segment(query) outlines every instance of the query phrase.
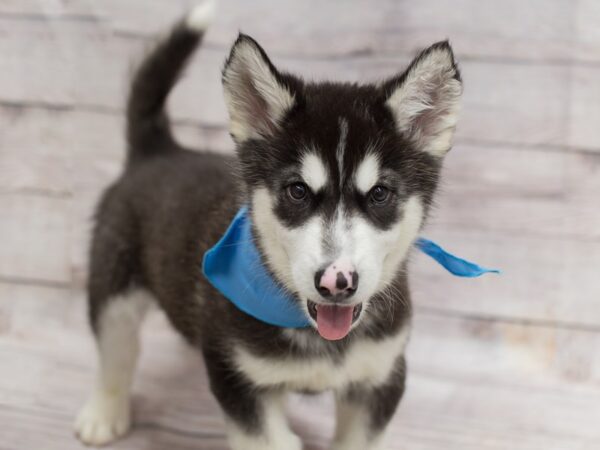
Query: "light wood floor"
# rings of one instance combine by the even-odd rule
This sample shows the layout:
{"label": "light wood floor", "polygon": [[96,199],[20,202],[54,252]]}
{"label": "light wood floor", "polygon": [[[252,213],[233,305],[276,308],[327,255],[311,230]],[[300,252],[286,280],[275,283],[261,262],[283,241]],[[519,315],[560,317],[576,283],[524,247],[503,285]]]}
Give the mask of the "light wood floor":
{"label": "light wood floor", "polygon": [[[439,39],[451,38],[460,60],[465,83],[464,111],[456,145],[447,160],[439,207],[425,234],[458,253],[486,265],[502,268],[505,274],[473,280],[453,278],[420,255],[414,258],[412,277],[417,316],[409,352],[409,378],[407,396],[392,424],[391,450],[598,450],[600,441],[600,2],[594,0],[326,1],[223,0],[216,26],[172,99],[171,109],[183,142],[231,152],[219,82],[221,64],[239,28],[253,35],[265,46],[280,67],[315,78],[375,80],[397,73],[417,49]],[[83,447],[72,437],[71,423],[92,382],[96,358],[84,314],[85,255],[92,209],[101,189],[118,174],[123,160],[123,100],[131,67],[154,37],[186,9],[185,0],[0,0],[0,450],[69,450]],[[135,387],[135,428],[128,437],[110,448],[134,450],[225,449],[222,419],[208,391],[202,364],[155,312],[145,326],[143,356]],[[291,422],[312,450],[325,449],[332,430],[331,401],[327,396],[314,399],[294,398],[290,408]]]}

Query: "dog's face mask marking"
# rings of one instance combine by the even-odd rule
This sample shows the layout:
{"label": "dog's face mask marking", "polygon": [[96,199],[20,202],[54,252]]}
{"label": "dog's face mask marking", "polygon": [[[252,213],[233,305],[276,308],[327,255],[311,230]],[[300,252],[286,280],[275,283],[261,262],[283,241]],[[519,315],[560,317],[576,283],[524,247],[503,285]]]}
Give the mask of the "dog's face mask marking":
{"label": "dog's face mask marking", "polygon": [[403,74],[379,85],[310,84],[278,71],[255,41],[240,35],[223,70],[223,83],[230,116],[230,131],[237,144],[244,180],[247,184],[258,245],[273,273],[297,298],[324,338],[341,339],[361,319],[376,294],[385,290],[393,280],[424,221],[436,187],[442,157],[450,148],[457,117],[462,87],[451,49],[447,43],[436,44],[418,56]]}

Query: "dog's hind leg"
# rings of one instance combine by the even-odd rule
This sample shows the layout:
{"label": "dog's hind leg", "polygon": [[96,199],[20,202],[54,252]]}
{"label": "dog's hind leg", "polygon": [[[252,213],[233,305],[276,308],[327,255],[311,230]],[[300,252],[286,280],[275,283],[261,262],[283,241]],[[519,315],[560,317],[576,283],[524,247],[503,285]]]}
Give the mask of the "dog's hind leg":
{"label": "dog's hind leg", "polygon": [[96,384],[91,396],[77,417],[75,425],[76,432],[81,441],[89,445],[105,445],[126,433],[130,426],[130,389],[139,351],[139,329],[145,312],[151,300],[151,294],[142,289],[133,288],[107,300],[98,313],[94,326],[99,357],[99,365]]}

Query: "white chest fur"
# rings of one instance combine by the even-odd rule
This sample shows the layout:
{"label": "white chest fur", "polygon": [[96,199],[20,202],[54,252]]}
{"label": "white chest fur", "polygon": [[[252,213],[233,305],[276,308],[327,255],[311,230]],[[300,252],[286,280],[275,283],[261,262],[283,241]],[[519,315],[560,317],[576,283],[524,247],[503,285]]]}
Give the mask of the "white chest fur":
{"label": "white chest fur", "polygon": [[394,336],[379,341],[367,340],[361,340],[356,342],[350,347],[342,360],[335,362],[328,357],[302,358],[266,358],[256,356],[239,346],[235,351],[234,360],[238,368],[251,380],[257,385],[263,387],[279,385],[294,390],[304,390],[319,391],[331,389],[342,389],[352,383],[364,383],[375,385],[383,383],[390,374],[398,357],[404,352],[409,334],[409,327],[407,326]]}

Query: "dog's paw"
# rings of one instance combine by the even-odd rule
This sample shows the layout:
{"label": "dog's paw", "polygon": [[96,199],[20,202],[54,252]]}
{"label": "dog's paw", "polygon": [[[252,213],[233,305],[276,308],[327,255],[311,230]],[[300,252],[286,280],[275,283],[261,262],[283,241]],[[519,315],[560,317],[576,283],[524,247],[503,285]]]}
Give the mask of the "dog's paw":
{"label": "dog's paw", "polygon": [[303,445],[301,439],[291,431],[287,429],[277,430],[278,432],[270,436],[254,435],[249,435],[236,429],[230,429],[228,433],[228,442],[232,450],[303,450]]}
{"label": "dog's paw", "polygon": [[288,448],[294,450],[300,450],[304,449],[302,441],[299,436],[298,436],[292,432],[291,431],[287,437],[286,436],[285,448]]}
{"label": "dog's paw", "polygon": [[75,421],[75,432],[78,437],[84,444],[98,446],[105,445],[123,436],[130,429],[130,411],[129,398],[121,395],[113,395],[106,393],[96,392],[81,410]]}
{"label": "dog's paw", "polygon": [[354,442],[334,442],[330,448],[330,450],[385,450],[387,447],[381,442],[373,442],[370,444],[366,445]]}
{"label": "dog's paw", "polygon": [[283,436],[280,436],[276,442],[271,442],[269,446],[263,448],[277,450],[281,449],[292,450],[303,450],[303,445],[302,441],[299,436],[290,431]]}

